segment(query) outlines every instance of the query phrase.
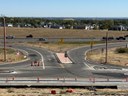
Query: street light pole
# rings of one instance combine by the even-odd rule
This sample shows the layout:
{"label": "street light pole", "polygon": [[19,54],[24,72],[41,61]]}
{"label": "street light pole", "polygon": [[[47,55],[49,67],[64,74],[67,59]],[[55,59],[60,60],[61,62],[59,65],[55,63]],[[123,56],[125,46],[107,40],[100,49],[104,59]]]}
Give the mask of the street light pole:
{"label": "street light pole", "polygon": [[109,62],[108,61],[108,32],[106,32],[106,50],[105,59],[105,63]]}
{"label": "street light pole", "polygon": [[4,33],[4,61],[6,61],[6,28],[5,17],[3,17],[3,21],[4,31],[3,29]]}

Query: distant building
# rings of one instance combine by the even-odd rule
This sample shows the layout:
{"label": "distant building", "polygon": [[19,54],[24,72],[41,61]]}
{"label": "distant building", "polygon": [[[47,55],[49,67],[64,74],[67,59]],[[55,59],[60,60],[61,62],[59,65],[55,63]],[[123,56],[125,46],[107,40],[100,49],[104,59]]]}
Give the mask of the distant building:
{"label": "distant building", "polygon": [[32,25],[30,24],[25,24],[25,27],[32,27]]}
{"label": "distant building", "polygon": [[44,24],[46,25],[42,25],[43,28],[48,28],[48,25]]}
{"label": "distant building", "polygon": [[72,29],[82,29],[89,30],[93,30],[94,28],[94,26],[88,25],[77,25],[72,27],[74,28]]}
{"label": "distant building", "polygon": [[85,29],[85,25],[75,25],[74,27],[73,25],[73,29]]}
{"label": "distant building", "polygon": [[9,23],[8,22],[7,27],[13,27],[13,24]]}
{"label": "distant building", "polygon": [[93,30],[94,28],[94,26],[90,25],[86,25],[85,28],[85,30]]}
{"label": "distant building", "polygon": [[59,25],[49,25],[49,28],[60,29],[64,29],[66,27]]}
{"label": "distant building", "polygon": [[117,25],[119,26],[113,26],[109,28],[109,30],[113,30],[120,31],[127,31],[128,29],[128,27],[126,27],[122,25]]}

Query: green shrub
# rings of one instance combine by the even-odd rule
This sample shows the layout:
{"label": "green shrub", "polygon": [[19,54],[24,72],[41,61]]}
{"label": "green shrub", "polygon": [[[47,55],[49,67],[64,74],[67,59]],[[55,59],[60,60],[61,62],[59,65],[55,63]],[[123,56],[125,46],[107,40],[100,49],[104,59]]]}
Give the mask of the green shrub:
{"label": "green shrub", "polygon": [[[9,54],[14,54],[15,52],[15,50],[10,48],[11,49],[7,48],[6,47],[6,52]],[[3,53],[4,52],[4,48],[0,48],[0,53]]]}
{"label": "green shrub", "polygon": [[128,53],[128,48],[117,48],[116,51],[118,53]]}

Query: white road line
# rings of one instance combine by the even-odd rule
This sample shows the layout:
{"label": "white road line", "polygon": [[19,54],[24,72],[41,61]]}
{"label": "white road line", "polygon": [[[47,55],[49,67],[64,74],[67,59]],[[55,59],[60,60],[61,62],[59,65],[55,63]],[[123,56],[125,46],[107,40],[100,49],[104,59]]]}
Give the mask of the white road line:
{"label": "white road line", "polygon": [[43,69],[45,69],[44,60],[43,55],[39,52],[35,50],[28,48],[27,49],[33,51],[34,51],[40,55],[41,57],[41,62],[43,66]]}
{"label": "white road line", "polygon": [[87,66],[89,69],[94,70],[96,70],[94,68],[89,66],[88,64],[84,62],[85,66]]}
{"label": "white road line", "polygon": [[60,64],[61,68],[65,68],[63,64]]}
{"label": "white road line", "polygon": [[28,52],[22,49],[17,49],[20,50],[22,52],[26,53],[27,57],[28,56]]}

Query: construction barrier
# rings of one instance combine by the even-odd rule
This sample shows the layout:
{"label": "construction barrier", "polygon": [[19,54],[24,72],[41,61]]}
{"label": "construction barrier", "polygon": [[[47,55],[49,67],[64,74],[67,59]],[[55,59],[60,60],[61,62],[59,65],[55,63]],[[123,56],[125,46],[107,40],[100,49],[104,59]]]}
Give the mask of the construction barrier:
{"label": "construction barrier", "polygon": [[56,90],[51,90],[51,94],[56,94]]}

